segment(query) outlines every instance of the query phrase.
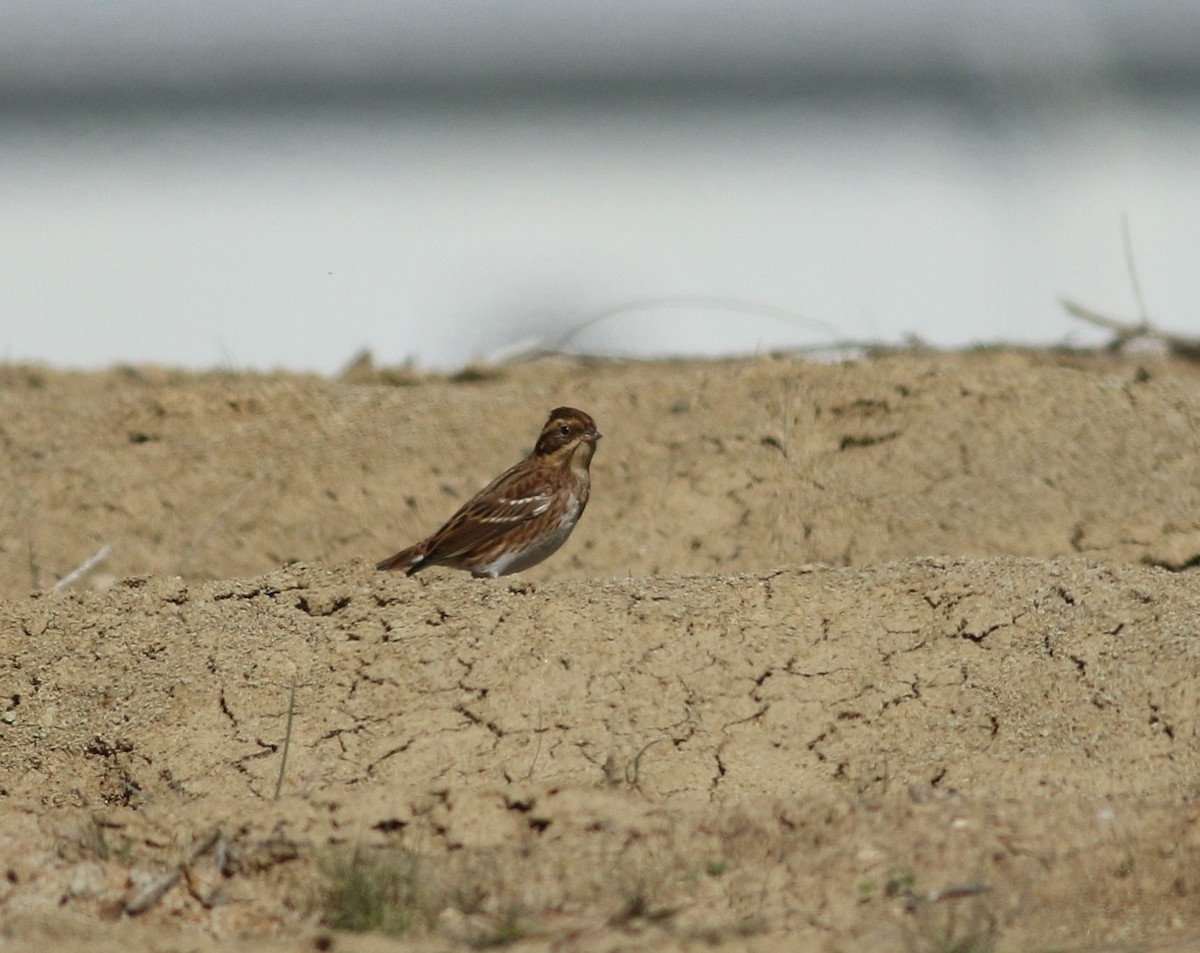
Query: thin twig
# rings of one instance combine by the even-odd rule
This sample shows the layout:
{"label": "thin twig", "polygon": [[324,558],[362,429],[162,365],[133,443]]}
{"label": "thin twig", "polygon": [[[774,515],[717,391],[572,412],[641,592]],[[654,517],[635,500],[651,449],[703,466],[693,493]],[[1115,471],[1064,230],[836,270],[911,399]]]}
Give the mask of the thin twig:
{"label": "thin twig", "polygon": [[173,868],[130,890],[120,907],[120,912],[127,916],[136,916],[147,911],[157,904],[183,877],[188,877],[190,886],[190,876],[188,868],[201,856],[223,842],[224,836],[221,828],[216,828],[190,850],[186,858]]}
{"label": "thin twig", "polygon": [[1144,329],[1149,330],[1150,325],[1137,271],[1133,247],[1129,217],[1127,212],[1122,212],[1121,220],[1123,241],[1127,270],[1135,300],[1137,304],[1141,325]]}
{"label": "thin twig", "polygon": [[1069,314],[1089,323],[1115,332],[1116,336],[1109,349],[1118,349],[1131,340],[1145,338],[1161,341],[1171,355],[1188,361],[1200,361],[1200,338],[1184,336],[1160,331],[1147,323],[1135,324],[1118,320],[1102,314],[1067,298],[1060,298],[1060,303]]}
{"label": "thin twig", "polygon": [[1066,297],[1059,297],[1059,304],[1071,315],[1094,325],[1117,332],[1122,341],[1145,332],[1138,326],[1106,316]]}
{"label": "thin twig", "polygon": [[183,869],[180,865],[148,881],[143,885],[132,890],[122,905],[121,912],[128,916],[135,916],[148,910],[159,902],[162,898],[180,879],[183,873]]}
{"label": "thin twig", "polygon": [[942,890],[931,891],[926,895],[926,899],[931,902],[938,902],[965,898],[982,894],[991,890],[989,883],[976,883],[953,886]]}
{"label": "thin twig", "polygon": [[536,738],[535,749],[525,780],[531,779],[540,753],[544,728],[541,709],[539,705],[538,714],[538,727],[535,732]]}
{"label": "thin twig", "polygon": [[261,471],[256,473],[239,488],[217,512],[204,529],[185,546],[176,566],[176,575],[184,575],[190,561],[192,552],[205,541],[219,526],[247,492],[259,483],[266,475]]}
{"label": "thin twig", "polygon": [[925,892],[915,891],[911,889],[904,890],[899,896],[906,910],[912,912],[925,904],[961,899],[976,896],[989,892],[992,888],[986,883],[981,882],[968,884],[952,886],[943,890],[936,890]]}
{"label": "thin twig", "polygon": [[36,591],[40,588],[41,572],[41,568],[38,562],[36,551],[32,535],[27,537],[27,549],[28,563],[31,580],[31,588]]}
{"label": "thin twig", "polygon": [[98,565],[105,560],[111,551],[111,545],[105,544],[94,554],[54,584],[52,591],[59,591],[77,581],[89,573]]}
{"label": "thin twig", "polygon": [[293,677],[291,684],[285,730],[285,736],[282,747],[280,767],[274,792],[274,800],[279,800],[284,779],[291,738],[295,707],[296,687],[296,681]]}
{"label": "thin twig", "polygon": [[795,326],[806,326],[836,337],[838,330],[825,321],[805,317],[775,306],[752,301],[712,296],[665,296],[660,298],[642,299],[625,302],[599,312],[573,327],[555,343],[554,349],[561,351],[579,335],[594,326],[615,316],[638,311],[678,308],[690,308],[714,311],[726,311],[739,312],[766,318]]}
{"label": "thin twig", "polygon": [[1145,302],[1137,269],[1129,217],[1124,211],[1121,217],[1122,239],[1127,273],[1138,310],[1139,319],[1137,323],[1119,320],[1102,314],[1064,297],[1059,299],[1060,303],[1069,314],[1091,324],[1115,332],[1117,338],[1108,345],[1110,350],[1117,350],[1134,340],[1141,338],[1160,342],[1171,356],[1190,361],[1200,361],[1200,338],[1184,336],[1160,331],[1151,324]]}

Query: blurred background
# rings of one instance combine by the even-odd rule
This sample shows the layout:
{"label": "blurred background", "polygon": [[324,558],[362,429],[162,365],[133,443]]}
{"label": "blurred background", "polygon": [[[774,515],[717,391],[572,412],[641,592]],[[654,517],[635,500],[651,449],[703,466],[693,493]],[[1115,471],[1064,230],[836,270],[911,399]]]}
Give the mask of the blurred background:
{"label": "blurred background", "polygon": [[1090,344],[1108,336],[1067,317],[1055,299],[1065,294],[1121,319],[1139,318],[1121,233],[1125,216],[1150,317],[1167,330],[1200,329],[1200,5],[1193,0],[1009,0],[914,0],[747,0],[734,4],[654,0],[264,1],[6,0],[0,23],[0,359],[78,366],[152,362],[179,366],[337,371],[364,347],[381,363],[448,369],[528,344],[619,354],[735,354],[852,340],[897,343],[912,335],[939,347],[989,342]]}

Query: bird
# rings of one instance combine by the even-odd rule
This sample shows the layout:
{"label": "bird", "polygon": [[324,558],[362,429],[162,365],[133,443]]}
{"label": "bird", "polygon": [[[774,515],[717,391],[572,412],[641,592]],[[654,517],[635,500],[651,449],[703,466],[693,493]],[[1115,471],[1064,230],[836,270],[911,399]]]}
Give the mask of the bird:
{"label": "bird", "polygon": [[523,571],[545,560],[564,544],[584,511],[590,497],[590,464],[601,435],[591,416],[580,410],[566,406],[552,409],[531,454],[497,477],[468,501],[432,535],[376,564],[377,571],[404,571],[408,577],[428,567],[437,565],[469,571],[477,578],[494,578]]}

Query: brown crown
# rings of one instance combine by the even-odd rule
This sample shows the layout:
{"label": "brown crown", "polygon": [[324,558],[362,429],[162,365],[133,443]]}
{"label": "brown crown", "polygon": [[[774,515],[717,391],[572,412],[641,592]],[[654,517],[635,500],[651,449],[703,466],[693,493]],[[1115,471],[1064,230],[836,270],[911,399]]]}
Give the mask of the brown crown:
{"label": "brown crown", "polygon": [[602,435],[597,431],[594,420],[586,413],[572,407],[558,407],[552,411],[540,434],[533,453],[540,456],[553,455],[565,447],[575,445],[582,441],[594,442]]}

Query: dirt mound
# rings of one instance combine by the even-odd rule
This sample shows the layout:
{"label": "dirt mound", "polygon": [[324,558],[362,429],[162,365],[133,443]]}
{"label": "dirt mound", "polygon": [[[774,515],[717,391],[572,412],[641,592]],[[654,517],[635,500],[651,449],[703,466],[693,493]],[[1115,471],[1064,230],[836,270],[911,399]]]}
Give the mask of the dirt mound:
{"label": "dirt mound", "polygon": [[[537,948],[924,950],[1075,947],[1134,940],[1200,940],[1200,748],[1197,744],[1200,591],[1184,568],[1199,552],[1197,382],[1185,366],[1133,366],[1000,353],[896,358],[828,368],[781,360],[653,365],[534,364],[470,382],[381,383],[127,371],[85,376],[9,367],[0,390],[9,505],[0,518],[0,932],[11,949],[296,949],[440,949],[498,944]],[[487,582],[436,569],[415,578],[373,572],[370,563],[437,524],[459,501],[527,449],[548,406],[583,405],[604,429],[590,508],[565,551],[525,576]],[[104,544],[112,554],[72,590],[39,592]]]}
{"label": "dirt mound", "polygon": [[401,387],[287,376],[187,375],[146,369],[83,375],[11,367],[0,374],[0,441],[8,503],[0,515],[0,595],[16,596],[50,585],[106,544],[112,547],[100,581],[140,574],[226,579],[261,574],[288,562],[327,563],[382,557],[436,527],[463,500],[530,448],[548,409],[566,402],[591,411],[606,434],[593,466],[593,501],[570,546],[528,578],[582,578],[704,571],[747,571],[808,562],[855,566],[925,555],[1089,555],[1126,562],[1145,560],[1178,568],[1200,558],[1200,407],[1196,377],[1186,366],[1056,362],[1042,355],[980,353],[815,366],[784,360],[644,365],[541,362],[464,383],[437,379]]}

